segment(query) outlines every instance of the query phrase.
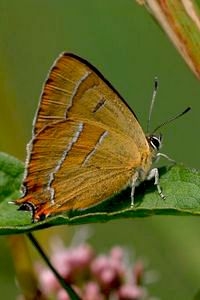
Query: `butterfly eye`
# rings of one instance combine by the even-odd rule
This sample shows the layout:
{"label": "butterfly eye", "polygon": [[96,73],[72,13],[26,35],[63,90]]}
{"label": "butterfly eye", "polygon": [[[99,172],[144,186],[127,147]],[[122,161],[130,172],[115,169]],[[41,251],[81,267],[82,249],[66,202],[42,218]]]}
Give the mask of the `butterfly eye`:
{"label": "butterfly eye", "polygon": [[162,137],[161,135],[157,136],[153,135],[149,137],[149,141],[151,145],[154,149],[158,151],[159,150],[161,146]]}

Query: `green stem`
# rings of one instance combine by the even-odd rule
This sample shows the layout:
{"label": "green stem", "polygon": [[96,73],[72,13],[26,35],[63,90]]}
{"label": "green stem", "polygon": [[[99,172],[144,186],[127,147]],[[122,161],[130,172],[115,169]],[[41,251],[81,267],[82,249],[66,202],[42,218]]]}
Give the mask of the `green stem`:
{"label": "green stem", "polygon": [[28,233],[27,235],[29,239],[40,254],[41,256],[44,260],[48,266],[54,274],[57,279],[62,287],[64,288],[72,300],[81,300],[81,299],[72,288],[64,279],[57,271],[51,263],[41,247],[35,238],[32,233]]}

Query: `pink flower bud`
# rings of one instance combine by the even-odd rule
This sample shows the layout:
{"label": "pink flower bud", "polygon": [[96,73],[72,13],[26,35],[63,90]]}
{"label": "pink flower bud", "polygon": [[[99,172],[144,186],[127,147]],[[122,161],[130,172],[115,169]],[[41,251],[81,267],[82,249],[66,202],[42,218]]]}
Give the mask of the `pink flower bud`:
{"label": "pink flower bud", "polygon": [[60,286],[56,278],[53,273],[52,273],[50,269],[43,269],[39,274],[40,285],[44,294],[48,295],[55,292],[55,291],[59,289]]}
{"label": "pink flower bud", "polygon": [[103,300],[105,299],[102,294],[101,295],[100,289],[98,284],[94,282],[90,282],[86,284],[83,291],[83,295],[82,299],[85,300]]}
{"label": "pink flower bud", "polygon": [[124,252],[123,248],[119,246],[116,246],[112,248],[110,252],[110,257],[114,260],[122,262],[120,261],[122,261],[124,256]]}
{"label": "pink flower bud", "polygon": [[[62,287],[57,293],[57,295],[56,300],[71,300],[70,296],[68,296],[67,292]],[[82,299],[82,298],[81,294],[80,289],[75,286],[73,286],[74,291],[78,294],[81,299]]]}
{"label": "pink flower bud", "polygon": [[118,299],[121,300],[137,300],[141,299],[144,295],[144,291],[142,289],[135,286],[133,285],[125,284],[121,286],[118,292]]}
{"label": "pink flower bud", "polygon": [[64,289],[60,289],[57,294],[57,300],[70,300],[70,298],[67,293]]}

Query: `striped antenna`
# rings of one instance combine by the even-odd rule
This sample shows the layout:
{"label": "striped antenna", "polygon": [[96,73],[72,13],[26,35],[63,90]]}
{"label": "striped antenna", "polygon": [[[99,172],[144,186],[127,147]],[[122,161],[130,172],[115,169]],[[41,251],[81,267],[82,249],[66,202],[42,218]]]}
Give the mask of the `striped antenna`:
{"label": "striped antenna", "polygon": [[156,76],[154,79],[154,87],[152,97],[151,103],[149,111],[148,119],[147,124],[147,133],[149,133],[150,124],[152,112],[154,105],[156,96],[158,89],[158,79]]}
{"label": "striped antenna", "polygon": [[184,111],[180,113],[166,121],[162,123],[154,129],[153,133],[154,133],[159,129],[169,123],[170,123],[175,120],[182,116],[191,110],[191,107],[187,107]]}

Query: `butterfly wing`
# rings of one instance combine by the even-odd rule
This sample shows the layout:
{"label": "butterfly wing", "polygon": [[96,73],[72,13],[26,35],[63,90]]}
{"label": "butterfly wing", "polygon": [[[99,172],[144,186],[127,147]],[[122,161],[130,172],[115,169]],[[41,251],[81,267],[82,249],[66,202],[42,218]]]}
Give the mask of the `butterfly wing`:
{"label": "butterfly wing", "polygon": [[57,60],[51,70],[44,86],[34,124],[34,135],[38,133],[44,126],[53,124],[56,121],[65,119],[68,117],[80,117],[97,122],[119,131],[122,134],[129,136],[134,140],[142,147],[147,147],[146,139],[143,131],[134,113],[119,94],[95,67],[90,64],[85,60],[73,54],[63,53]]}
{"label": "butterfly wing", "polygon": [[87,62],[72,54],[64,54],[60,56],[51,70],[44,86],[39,106],[34,122],[33,137],[28,147],[28,155],[26,163],[26,172],[24,182],[25,192],[23,197],[17,200],[15,204],[31,203],[37,208],[35,218],[39,219],[43,215],[74,209],[85,208],[109,197],[114,193],[119,191],[130,182],[133,172],[141,165],[141,159],[149,155],[149,147],[144,134],[134,114],[122,98],[97,70]]}
{"label": "butterfly wing", "polygon": [[77,209],[86,208],[99,202],[109,197],[123,188],[128,185],[134,168],[139,166],[141,159],[137,146],[131,138],[127,138],[115,131],[110,129],[106,126],[100,127],[92,121],[88,121],[84,119],[69,119],[57,122],[52,126],[47,126],[39,132],[31,143],[32,147],[30,155],[31,159],[28,165],[27,174],[24,183],[26,190],[24,197],[17,200],[17,204],[21,204],[25,202],[31,202],[36,207],[38,207],[36,216],[45,215],[60,211],[68,211],[71,209]]}

